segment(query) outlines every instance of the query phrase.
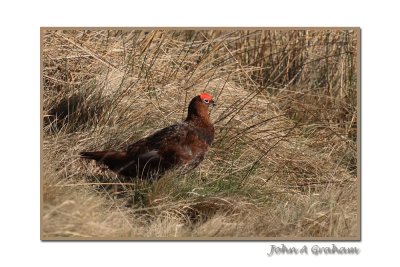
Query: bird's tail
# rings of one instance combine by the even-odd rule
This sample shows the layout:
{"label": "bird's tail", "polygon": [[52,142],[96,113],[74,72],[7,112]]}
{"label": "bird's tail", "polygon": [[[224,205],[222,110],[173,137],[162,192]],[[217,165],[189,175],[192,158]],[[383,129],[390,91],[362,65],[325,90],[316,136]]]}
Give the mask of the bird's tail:
{"label": "bird's tail", "polygon": [[109,167],[112,171],[119,172],[127,163],[126,152],[120,151],[97,151],[95,152],[80,152],[80,156],[85,159],[94,160],[97,162],[104,164]]}
{"label": "bird's tail", "polygon": [[80,154],[81,158],[94,160],[99,161],[105,158],[106,156],[109,152],[107,151],[99,151],[95,152],[80,152]]}

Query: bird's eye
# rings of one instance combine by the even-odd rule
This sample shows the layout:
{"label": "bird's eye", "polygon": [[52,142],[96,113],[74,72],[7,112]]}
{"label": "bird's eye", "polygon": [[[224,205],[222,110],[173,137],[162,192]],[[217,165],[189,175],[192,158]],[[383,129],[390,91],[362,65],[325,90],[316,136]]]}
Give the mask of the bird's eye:
{"label": "bird's eye", "polygon": [[204,99],[205,104],[206,103],[209,103],[209,100],[208,99]]}

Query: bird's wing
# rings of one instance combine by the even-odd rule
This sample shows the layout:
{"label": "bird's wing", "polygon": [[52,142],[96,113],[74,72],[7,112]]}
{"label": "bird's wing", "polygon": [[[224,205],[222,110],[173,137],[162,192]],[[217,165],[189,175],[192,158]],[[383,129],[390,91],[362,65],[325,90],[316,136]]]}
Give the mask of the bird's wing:
{"label": "bird's wing", "polygon": [[135,143],[128,146],[127,152],[130,154],[143,154],[147,153],[151,151],[158,151],[164,148],[169,145],[173,144],[175,145],[179,145],[184,143],[189,132],[191,128],[185,123],[181,123],[179,124],[175,124],[162,129],[145,138],[140,140]]}

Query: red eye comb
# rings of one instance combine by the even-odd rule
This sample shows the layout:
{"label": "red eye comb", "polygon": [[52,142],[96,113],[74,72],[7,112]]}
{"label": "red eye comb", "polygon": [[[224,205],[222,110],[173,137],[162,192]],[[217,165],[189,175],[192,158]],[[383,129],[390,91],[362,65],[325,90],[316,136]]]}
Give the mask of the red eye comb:
{"label": "red eye comb", "polygon": [[212,100],[212,96],[210,94],[206,93],[202,93],[199,95],[201,99],[202,100],[208,99],[206,100]]}

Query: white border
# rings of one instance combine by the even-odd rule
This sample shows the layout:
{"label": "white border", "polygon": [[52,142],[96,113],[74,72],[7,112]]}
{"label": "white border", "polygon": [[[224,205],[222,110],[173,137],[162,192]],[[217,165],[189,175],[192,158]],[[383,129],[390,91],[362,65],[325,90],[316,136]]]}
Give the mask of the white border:
{"label": "white border", "polygon": [[[25,1],[2,3],[0,56],[2,77],[0,94],[1,134],[1,170],[2,189],[0,194],[2,206],[1,219],[2,256],[0,260],[14,265],[67,266],[85,265],[90,266],[126,266],[142,264],[156,265],[195,266],[215,265],[236,266],[278,264],[282,266],[298,266],[303,263],[309,266],[340,266],[397,262],[398,208],[399,173],[397,169],[399,162],[399,126],[398,111],[399,91],[398,72],[399,56],[398,9],[394,4],[383,1],[376,3],[342,1],[241,1],[142,1],[138,2],[108,1],[80,1],[72,0],[63,2],[47,1]],[[39,110],[39,35],[41,26],[249,26],[353,26],[362,27],[362,242],[333,242],[345,246],[358,246],[362,253],[357,256],[266,256],[271,244],[279,244],[283,242],[40,242],[39,237]],[[292,242],[285,245],[322,244],[328,245],[332,242]]]}

